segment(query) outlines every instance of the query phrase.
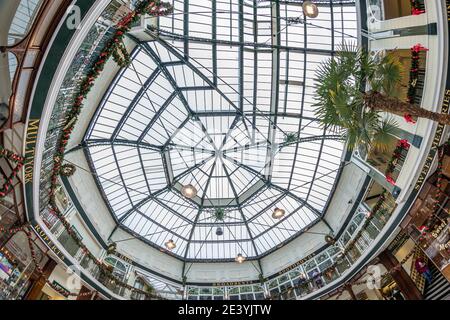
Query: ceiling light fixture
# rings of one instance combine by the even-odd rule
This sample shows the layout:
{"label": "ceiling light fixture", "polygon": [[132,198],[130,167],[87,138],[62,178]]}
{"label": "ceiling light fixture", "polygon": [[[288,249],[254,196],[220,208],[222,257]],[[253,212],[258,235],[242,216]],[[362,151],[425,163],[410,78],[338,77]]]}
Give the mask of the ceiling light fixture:
{"label": "ceiling light fixture", "polygon": [[187,185],[182,187],[181,192],[183,195],[184,196],[189,199],[193,199],[197,194],[198,192],[196,188],[191,184],[189,184]]}
{"label": "ceiling light fixture", "polygon": [[311,1],[304,1],[302,6],[304,15],[307,17],[311,18],[315,18],[317,17],[319,13],[318,6]]}
{"label": "ceiling light fixture", "polygon": [[240,252],[235,259],[236,262],[240,264],[242,264],[246,259]]}
{"label": "ceiling light fixture", "polygon": [[275,208],[275,209],[272,215],[272,218],[280,220],[278,219],[280,219],[284,217],[285,215],[285,210],[279,208]]}
{"label": "ceiling light fixture", "polygon": [[216,235],[218,236],[222,236],[223,234],[224,233],[222,228],[220,227],[219,226],[216,230]]}
{"label": "ceiling light fixture", "polygon": [[168,240],[165,244],[165,245],[168,250],[172,250],[176,248],[176,246],[175,242],[172,239]]}

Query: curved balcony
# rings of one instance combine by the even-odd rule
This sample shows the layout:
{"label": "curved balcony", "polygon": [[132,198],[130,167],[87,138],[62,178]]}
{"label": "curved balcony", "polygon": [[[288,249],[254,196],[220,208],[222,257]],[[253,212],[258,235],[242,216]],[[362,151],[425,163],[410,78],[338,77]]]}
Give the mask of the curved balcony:
{"label": "curved balcony", "polygon": [[[402,190],[397,199],[390,192],[384,193],[385,185],[374,179],[368,180],[369,188],[354,205],[354,214],[336,239],[336,243],[327,245],[325,249],[307,257],[294,266],[288,266],[278,274],[264,275],[264,279],[253,279],[247,284],[205,286],[187,283],[184,287],[182,281],[160,277],[150,270],[144,268],[139,261],[130,261],[119,252],[118,257],[107,256],[107,245],[100,235],[96,235],[95,227],[86,219],[78,222],[86,226],[85,230],[79,230],[78,239],[90,238],[90,249],[98,259],[107,265],[114,278],[104,272],[93,258],[85,253],[67,232],[65,228],[48,208],[49,199],[46,191],[49,187],[56,142],[60,136],[66,113],[72,102],[66,97],[72,97],[78,84],[99,53],[105,42],[110,39],[113,31],[111,27],[117,17],[116,13],[126,11],[127,5],[110,4],[106,7],[96,8],[88,18],[87,26],[76,34],[73,46],[76,50],[71,51],[66,63],[58,67],[61,75],[59,91],[51,98],[55,103],[48,122],[41,132],[45,137],[45,143],[39,146],[41,150],[34,172],[41,180],[29,183],[27,192],[41,190],[40,195],[31,195],[32,204],[28,203],[29,207],[40,208],[28,212],[28,219],[35,221],[34,228],[44,231],[60,250],[59,258],[63,264],[77,266],[84,276],[83,280],[108,298],[125,299],[135,298],[144,293],[135,291],[123,283],[141,290],[144,286],[141,281],[135,281],[138,273],[170,288],[171,298],[200,299],[264,299],[269,297],[283,299],[298,299],[317,298],[343,283],[348,276],[362,267],[380,248],[397,226],[409,204],[412,191],[407,185],[419,177],[412,177],[413,167],[400,164],[395,169],[395,179]],[[57,199],[58,206],[65,216],[66,220],[79,219],[80,214],[77,210],[76,201],[64,187],[64,181],[60,181]],[[417,157],[422,167],[432,140],[431,134],[430,140],[406,155],[402,161],[408,162],[408,157]],[[440,96],[441,86],[437,83],[434,88],[423,86],[424,97],[436,94]],[[421,129],[414,133],[434,132],[436,128]],[[373,165],[382,174],[385,168],[374,163]],[[437,47],[430,46],[432,50],[441,50]],[[425,75],[425,84],[430,75]],[[16,103],[18,97],[14,96]]]}

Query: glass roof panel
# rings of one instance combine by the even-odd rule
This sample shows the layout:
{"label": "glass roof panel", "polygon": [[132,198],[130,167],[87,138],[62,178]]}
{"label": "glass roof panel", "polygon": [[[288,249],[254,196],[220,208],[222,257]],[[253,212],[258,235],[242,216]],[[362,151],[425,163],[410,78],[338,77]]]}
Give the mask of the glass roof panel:
{"label": "glass roof panel", "polygon": [[[217,0],[184,1],[173,0],[174,14],[160,20],[147,31],[155,36],[153,41],[137,43],[130,66],[122,70],[108,91],[95,116],[85,138],[90,163],[110,209],[122,226],[156,247],[163,248],[166,241],[172,238],[177,244],[173,254],[187,261],[232,260],[239,252],[251,259],[257,259],[294,238],[319,220],[324,213],[341,166],[344,144],[340,137],[321,126],[314,115],[314,85],[315,71],[321,62],[329,58],[343,41],[356,41],[356,11],[354,1],[317,0],[320,13],[317,19],[304,19],[300,2]],[[182,187],[191,184],[198,190],[196,196],[189,200],[182,195]],[[281,221],[271,218],[276,207],[287,211]]]}

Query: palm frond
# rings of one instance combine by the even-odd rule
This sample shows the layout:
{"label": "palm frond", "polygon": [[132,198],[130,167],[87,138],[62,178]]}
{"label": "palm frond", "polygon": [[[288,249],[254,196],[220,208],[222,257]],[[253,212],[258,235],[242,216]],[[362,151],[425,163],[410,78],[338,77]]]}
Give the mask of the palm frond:
{"label": "palm frond", "polygon": [[365,108],[363,96],[366,81],[371,85],[373,90],[387,92],[394,92],[401,78],[401,64],[393,55],[380,56],[376,55],[372,56],[365,50],[350,43],[343,43],[339,48],[335,56],[323,62],[317,69],[315,85],[316,92],[315,113],[322,125],[331,131],[340,132],[344,130],[349,149],[353,149],[358,146],[363,146],[367,149],[372,148],[383,150],[390,144],[396,134],[397,124],[392,119],[383,120],[378,112]]}
{"label": "palm frond", "polygon": [[376,151],[384,152],[388,151],[388,147],[392,145],[396,140],[395,136],[398,136],[399,132],[398,123],[392,118],[388,118],[380,121],[378,125],[374,128],[372,140],[372,146]]}

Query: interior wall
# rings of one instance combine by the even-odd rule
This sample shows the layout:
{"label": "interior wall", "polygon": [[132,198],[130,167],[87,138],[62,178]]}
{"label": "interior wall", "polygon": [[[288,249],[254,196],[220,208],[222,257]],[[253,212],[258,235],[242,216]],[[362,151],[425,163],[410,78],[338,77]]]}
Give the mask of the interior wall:
{"label": "interior wall", "polygon": [[90,172],[90,169],[85,157],[83,150],[78,150],[78,151],[67,154],[65,159],[78,166],[77,170],[73,176],[69,178],[69,181],[75,194],[89,219],[92,223],[101,237],[106,242],[108,238],[114,229],[116,224],[107,207],[95,182],[93,177]]}
{"label": "interior wall", "polygon": [[384,0],[385,19],[387,20],[401,17],[411,15],[411,7],[410,0]]}

